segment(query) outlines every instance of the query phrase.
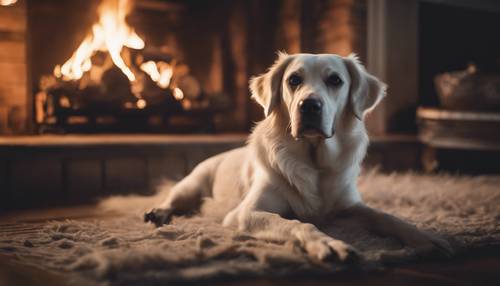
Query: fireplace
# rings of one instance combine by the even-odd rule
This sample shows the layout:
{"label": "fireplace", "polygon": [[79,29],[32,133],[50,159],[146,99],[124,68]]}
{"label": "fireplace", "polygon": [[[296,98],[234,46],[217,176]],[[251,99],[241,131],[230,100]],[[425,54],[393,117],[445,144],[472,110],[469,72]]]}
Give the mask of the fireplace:
{"label": "fireplace", "polygon": [[8,46],[1,58],[0,62],[16,66],[4,76],[13,78],[13,82],[1,83],[0,99],[7,103],[0,111],[0,132],[4,134],[51,133],[219,133],[248,131],[254,122],[262,117],[262,112],[249,98],[248,81],[251,76],[263,72],[274,60],[276,51],[350,54],[356,52],[365,59],[365,34],[366,2],[359,0],[286,1],[241,0],[212,2],[191,0],[91,0],[60,1],[50,0],[18,0],[1,6],[0,45]]}
{"label": "fireplace", "polygon": [[[366,59],[366,28],[367,0],[288,0],[284,1],[250,0],[201,1],[197,0],[19,0],[8,3],[3,0],[0,6],[0,180],[1,209],[58,204],[79,203],[114,193],[152,193],[163,178],[179,179],[205,158],[244,144],[249,129],[264,116],[261,107],[251,101],[248,86],[250,77],[264,72],[275,60],[276,51],[348,54],[355,51],[362,60]],[[415,160],[383,160],[390,170],[402,165],[407,169]],[[391,146],[391,151],[402,153],[415,144],[406,141]],[[373,153],[368,157],[369,165],[377,164],[384,157]],[[370,146],[378,154],[388,147],[375,143]],[[106,34],[114,40],[110,44],[100,36]]]}
{"label": "fireplace", "polygon": [[[90,22],[91,26],[76,47],[60,42],[59,56],[67,54],[67,49],[72,49],[68,58],[53,66],[51,74],[46,74],[46,68],[33,77],[39,80],[34,92],[35,122],[39,132],[159,132],[184,133],[215,132],[215,117],[230,110],[233,104],[220,82],[224,72],[220,56],[216,53],[206,54],[204,62],[188,64],[192,55],[183,36],[188,22],[192,22],[187,4],[179,2],[117,0],[83,1],[80,9],[88,13],[73,13],[74,3],[65,5],[58,4],[51,7],[57,15],[66,14],[79,18],[80,23]],[[33,19],[33,35],[44,35],[45,29],[54,29],[56,34],[77,40],[82,33],[77,30],[58,29],[59,22],[47,23],[47,17]],[[213,51],[216,40],[195,36],[208,51]],[[33,3],[34,15],[49,5],[38,1]],[[46,45],[45,39],[34,36],[33,47]],[[74,27],[84,32],[87,25]],[[210,73],[199,73],[204,69],[209,69]]]}

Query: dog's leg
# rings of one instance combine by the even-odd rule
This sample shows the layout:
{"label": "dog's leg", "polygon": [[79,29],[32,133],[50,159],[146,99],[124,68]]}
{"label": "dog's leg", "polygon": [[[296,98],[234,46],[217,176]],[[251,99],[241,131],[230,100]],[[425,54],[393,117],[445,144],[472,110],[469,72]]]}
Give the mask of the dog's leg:
{"label": "dog's leg", "polygon": [[304,223],[297,220],[291,220],[285,219],[277,214],[261,211],[252,211],[245,214],[237,220],[225,220],[225,225],[231,225],[235,226],[241,231],[247,232],[260,239],[275,241],[297,240],[305,251],[312,257],[319,260],[327,260],[332,258],[336,258],[342,261],[354,260],[358,255],[354,248],[340,240],[335,239],[322,232],[315,226],[309,223]]}
{"label": "dog's leg", "polygon": [[196,211],[200,206],[203,197],[210,196],[212,187],[213,175],[216,169],[223,157],[219,155],[208,159],[199,164],[190,174],[175,185],[169,192],[167,197],[158,207],[153,209],[145,214],[144,217],[145,222],[153,222],[157,227],[169,223],[173,215],[180,215]]}
{"label": "dog's leg", "polygon": [[224,226],[234,227],[241,231],[248,232],[258,238],[274,241],[286,241],[291,239],[298,241],[303,249],[312,257],[316,259],[323,260],[333,258],[337,258],[342,261],[353,260],[358,257],[357,252],[354,248],[340,240],[335,239],[322,232],[315,225],[308,223],[304,223],[298,220],[291,220],[283,218],[279,215],[288,212],[288,204],[282,197],[269,190],[266,192],[250,192],[236,209],[227,214],[223,222]]}
{"label": "dog's leg", "polygon": [[437,250],[450,257],[454,252],[448,241],[432,234],[419,230],[414,226],[404,221],[386,213],[376,210],[361,204],[357,204],[339,213],[340,216],[348,216],[360,222],[368,230],[384,236],[391,236],[397,238],[406,245],[414,248],[417,253],[426,253]]}

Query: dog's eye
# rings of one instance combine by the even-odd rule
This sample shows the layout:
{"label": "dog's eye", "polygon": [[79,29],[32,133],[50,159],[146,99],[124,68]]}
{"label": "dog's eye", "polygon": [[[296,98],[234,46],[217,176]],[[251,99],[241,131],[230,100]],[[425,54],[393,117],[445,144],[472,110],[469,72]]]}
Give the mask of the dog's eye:
{"label": "dog's eye", "polygon": [[291,87],[294,88],[300,85],[303,81],[302,77],[296,74],[292,74],[288,79],[288,82]]}
{"label": "dog's eye", "polygon": [[327,85],[337,87],[342,85],[343,83],[342,79],[336,74],[331,74],[326,80]]}

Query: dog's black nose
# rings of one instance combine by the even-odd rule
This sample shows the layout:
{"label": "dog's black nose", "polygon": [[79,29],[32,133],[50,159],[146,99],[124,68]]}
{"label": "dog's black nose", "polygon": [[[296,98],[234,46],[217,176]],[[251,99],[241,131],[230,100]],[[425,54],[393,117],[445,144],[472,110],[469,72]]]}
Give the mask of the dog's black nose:
{"label": "dog's black nose", "polygon": [[322,106],[322,102],[316,99],[311,98],[307,98],[309,99],[301,100],[299,103],[300,112],[305,115],[316,115],[320,113],[321,113]]}

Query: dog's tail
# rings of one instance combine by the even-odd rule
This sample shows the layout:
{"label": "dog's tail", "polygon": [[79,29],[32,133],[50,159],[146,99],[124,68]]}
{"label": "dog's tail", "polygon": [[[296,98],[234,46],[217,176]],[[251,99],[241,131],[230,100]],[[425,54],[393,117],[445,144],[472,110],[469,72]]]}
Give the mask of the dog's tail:
{"label": "dog's tail", "polygon": [[175,183],[174,181],[165,180],[158,186],[155,194],[149,196],[133,195],[118,195],[105,198],[98,202],[98,208],[104,212],[114,213],[121,214],[130,214],[143,216],[144,212],[148,211],[161,203],[167,196],[170,190]]}

